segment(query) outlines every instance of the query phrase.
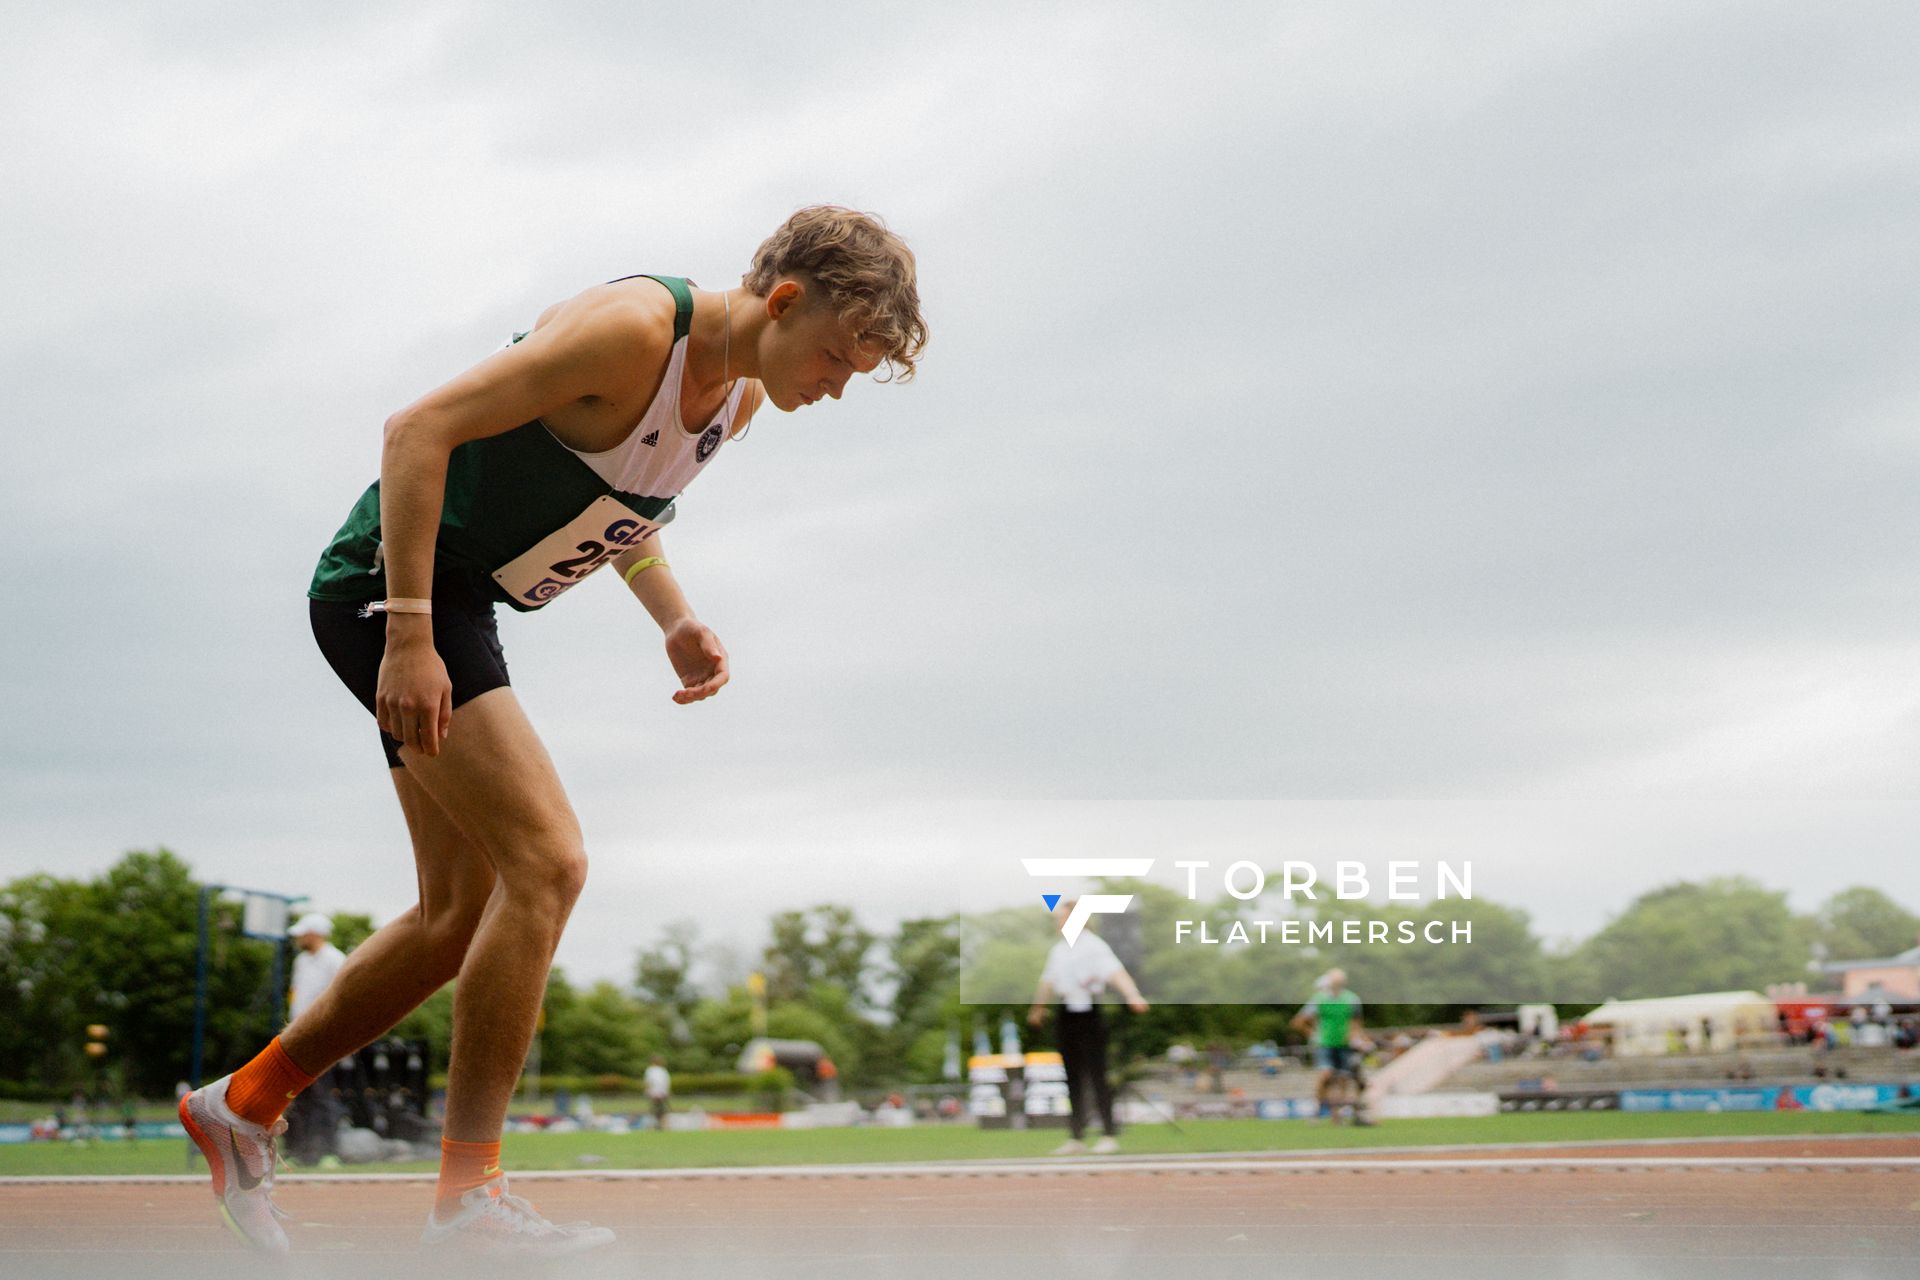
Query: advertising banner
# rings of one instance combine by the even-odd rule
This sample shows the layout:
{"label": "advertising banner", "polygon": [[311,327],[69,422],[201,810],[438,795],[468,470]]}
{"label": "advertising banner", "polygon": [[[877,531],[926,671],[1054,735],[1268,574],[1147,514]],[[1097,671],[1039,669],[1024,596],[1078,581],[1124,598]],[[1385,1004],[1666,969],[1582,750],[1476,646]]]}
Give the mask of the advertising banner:
{"label": "advertising banner", "polygon": [[1824,1111],[1868,1110],[1910,1096],[1912,1087],[1889,1083],[1853,1083],[1839,1082],[1800,1086],[1771,1086],[1728,1088],[1695,1088],[1664,1090],[1622,1090],[1619,1095],[1620,1110],[1634,1112],[1811,1110]]}

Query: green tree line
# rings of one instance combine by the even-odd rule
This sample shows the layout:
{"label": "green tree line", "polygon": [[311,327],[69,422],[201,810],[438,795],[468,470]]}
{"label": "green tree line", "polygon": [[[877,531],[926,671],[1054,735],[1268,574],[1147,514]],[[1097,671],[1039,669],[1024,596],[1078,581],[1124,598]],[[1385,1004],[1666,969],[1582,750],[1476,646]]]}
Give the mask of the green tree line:
{"label": "green tree line", "polygon": [[[190,1069],[199,885],[178,855],[160,850],[131,852],[91,881],[33,874],[0,887],[0,1089],[47,1094],[79,1087],[166,1097]],[[1858,885],[1836,893],[1811,914],[1795,914],[1781,892],[1735,877],[1669,884],[1643,894],[1589,938],[1556,948],[1538,937],[1524,911],[1483,900],[1412,906],[1328,902],[1325,912],[1418,920],[1426,911],[1471,912],[1476,946],[1444,961],[1538,976],[1542,989],[1584,989],[1623,998],[1811,980],[1809,960],[1885,957],[1915,945],[1920,919],[1878,889]],[[820,1042],[850,1088],[938,1080],[949,1043],[1023,1013],[1023,1001],[988,1009],[961,1004],[958,919],[948,916],[906,920],[889,934],[870,930],[843,904],[776,913],[751,967],[765,975],[768,1034]],[[755,1009],[741,973],[716,972],[694,922],[678,920],[638,953],[625,980],[576,985],[557,967],[548,982],[540,1041],[542,1071],[565,1076],[634,1075],[657,1053],[680,1073],[729,1073],[753,1032]],[[238,905],[215,898],[211,921],[205,1061],[209,1076],[231,1070],[258,1049],[284,1020],[285,991],[272,983],[273,944],[239,936]],[[1218,976],[1205,965],[1225,962],[1294,965],[1278,988],[1305,991],[1327,956],[1223,957],[1187,949],[1173,969],[1150,976],[1163,1002],[1120,1032],[1123,1052],[1157,1052],[1176,1040],[1286,1039],[1291,1007],[1168,1004]],[[1401,949],[1362,949],[1337,959],[1360,992],[1406,990],[1393,966],[1437,962]],[[397,1029],[429,1040],[441,1071],[450,1040],[453,987],[438,992]],[[1198,905],[1153,885],[1128,885],[1141,898],[1130,927],[1154,928]],[[1452,1006],[1373,1004],[1369,1020],[1381,1025],[1451,1017]],[[335,913],[335,942],[348,951],[372,931],[367,914]],[[108,1026],[108,1054],[98,1061],[85,1055],[86,1027]],[[1021,990],[1030,990],[1038,958],[1009,950]],[[1205,909],[1223,923],[1237,904],[1225,899]]]}

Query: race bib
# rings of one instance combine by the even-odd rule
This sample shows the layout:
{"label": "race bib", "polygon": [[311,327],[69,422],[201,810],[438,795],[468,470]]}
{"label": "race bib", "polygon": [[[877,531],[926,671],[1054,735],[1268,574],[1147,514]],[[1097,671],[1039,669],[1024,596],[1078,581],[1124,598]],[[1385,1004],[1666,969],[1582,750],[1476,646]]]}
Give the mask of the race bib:
{"label": "race bib", "polygon": [[515,600],[536,607],[550,601],[623,552],[660,529],[666,521],[642,518],[610,495],[603,495],[587,506],[579,515],[506,565],[494,571],[491,577]]}

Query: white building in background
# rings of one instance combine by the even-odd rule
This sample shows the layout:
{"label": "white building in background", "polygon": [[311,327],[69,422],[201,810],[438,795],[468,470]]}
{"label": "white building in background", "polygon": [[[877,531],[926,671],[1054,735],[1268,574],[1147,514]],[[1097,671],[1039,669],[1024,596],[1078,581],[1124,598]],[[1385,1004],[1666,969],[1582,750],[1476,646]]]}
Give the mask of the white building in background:
{"label": "white building in background", "polygon": [[1778,1009],[1773,999],[1754,991],[1737,991],[1620,1001],[1611,1000],[1580,1019],[1589,1028],[1607,1032],[1616,1056],[1652,1056],[1677,1051],[1690,1052],[1730,1051],[1761,1036],[1770,1035],[1778,1028]]}

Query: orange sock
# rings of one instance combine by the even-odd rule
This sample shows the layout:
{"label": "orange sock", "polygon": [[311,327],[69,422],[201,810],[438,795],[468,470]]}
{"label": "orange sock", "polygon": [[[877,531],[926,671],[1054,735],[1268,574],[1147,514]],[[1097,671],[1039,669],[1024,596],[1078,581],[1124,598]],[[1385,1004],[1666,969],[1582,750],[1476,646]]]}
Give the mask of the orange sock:
{"label": "orange sock", "polygon": [[458,1211],[461,1198],[469,1191],[484,1185],[501,1174],[499,1163],[501,1144],[498,1140],[483,1143],[455,1141],[443,1138],[441,1142],[442,1156],[436,1195],[435,1213],[444,1220],[451,1218]]}
{"label": "orange sock", "polygon": [[276,1036],[263,1051],[233,1075],[228,1085],[226,1099],[228,1107],[239,1116],[256,1124],[271,1125],[281,1116],[295,1096],[314,1082],[315,1076],[304,1071],[286,1053]]}

